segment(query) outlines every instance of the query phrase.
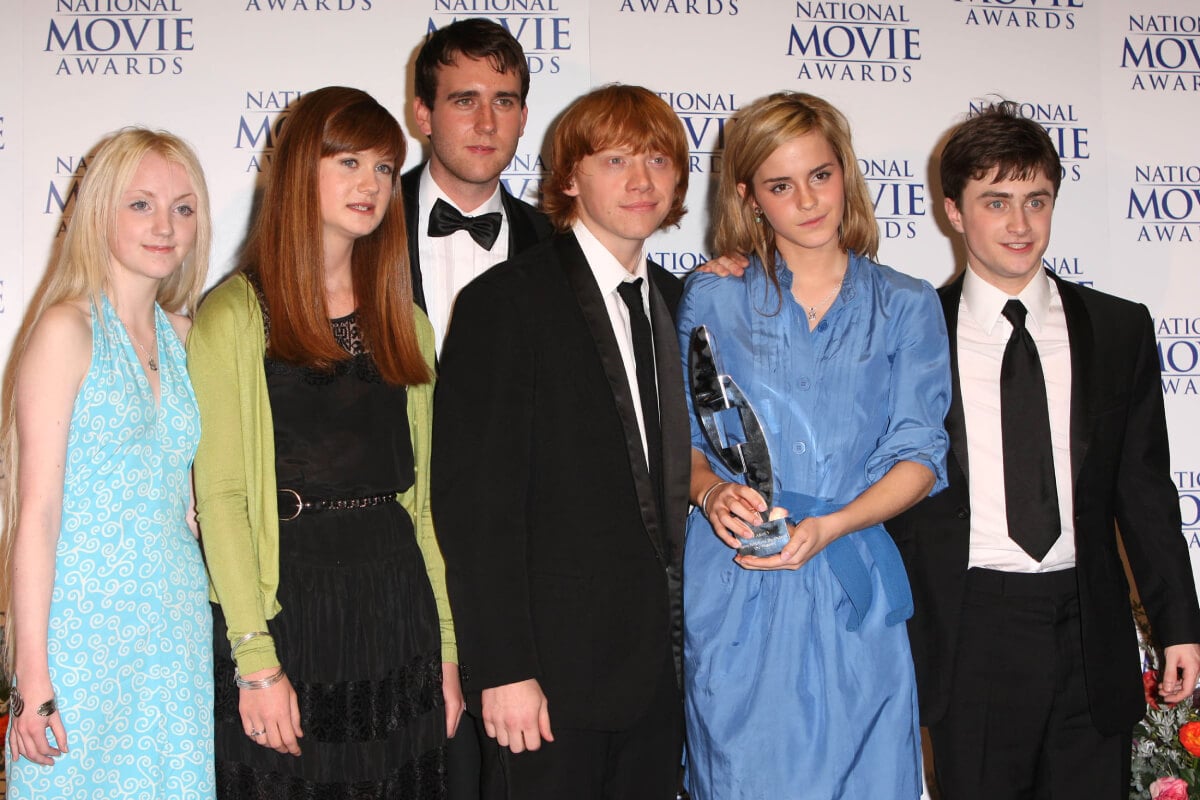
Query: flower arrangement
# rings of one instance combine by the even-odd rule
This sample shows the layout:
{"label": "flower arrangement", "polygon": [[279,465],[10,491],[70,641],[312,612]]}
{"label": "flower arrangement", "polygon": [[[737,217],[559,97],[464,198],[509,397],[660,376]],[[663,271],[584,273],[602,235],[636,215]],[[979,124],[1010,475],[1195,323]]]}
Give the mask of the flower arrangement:
{"label": "flower arrangement", "polygon": [[1171,705],[1161,701],[1158,695],[1160,656],[1150,637],[1149,624],[1141,605],[1135,603],[1134,614],[1144,658],[1143,683],[1147,705],[1146,717],[1134,729],[1130,800],[1200,800],[1200,714],[1197,710],[1197,693],[1177,704]]}

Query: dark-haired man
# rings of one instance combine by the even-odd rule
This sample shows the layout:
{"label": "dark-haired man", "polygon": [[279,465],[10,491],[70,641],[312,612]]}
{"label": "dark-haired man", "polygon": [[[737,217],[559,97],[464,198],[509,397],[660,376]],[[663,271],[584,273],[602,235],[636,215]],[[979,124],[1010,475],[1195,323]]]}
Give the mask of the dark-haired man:
{"label": "dark-haired man", "polygon": [[678,280],[646,258],[645,239],[683,216],[689,154],[682,124],[664,101],[642,87],[608,86],[585,95],[567,109],[554,129],[543,205],[559,233],[479,277],[460,293],[443,351],[435,414],[432,495],[436,531],[443,550],[459,648],[472,680],[466,697],[481,716],[504,767],[499,796],[517,800],[674,800],[682,745],[682,710],[671,644],[672,616],[689,486],[690,436],[673,315],[682,290]]}
{"label": "dark-haired man", "polygon": [[[414,301],[426,311],[434,328],[439,353],[455,298],[465,284],[488,269],[548,237],[552,231],[545,215],[508,193],[499,177],[512,159],[525,126],[530,77],[523,49],[507,29],[489,20],[468,17],[431,32],[417,55],[415,69],[413,111],[420,131],[430,139],[430,159],[402,176]],[[483,728],[470,714],[448,745],[447,778],[449,800],[478,800],[482,775],[500,767],[493,759],[481,759],[479,743]],[[465,690],[470,691],[469,664],[463,672]]]}
{"label": "dark-haired man", "polygon": [[962,123],[949,138],[940,162],[946,214],[966,246],[965,274],[941,290],[952,354],[953,399],[946,423],[952,446],[947,465],[950,487],[887,524],[906,560],[916,611],[909,624],[923,723],[929,727],[942,800],[1010,798],[1118,798],[1128,796],[1132,728],[1145,710],[1136,639],[1115,527],[1157,637],[1166,650],[1161,694],[1176,702],[1192,692],[1200,664],[1200,614],[1169,466],[1167,434],[1151,318],[1143,306],[1061,280],[1042,266],[1061,178],[1060,159],[1045,131],[1005,101]]}
{"label": "dark-haired man", "polygon": [[509,193],[500,182],[500,175],[513,158],[527,118],[526,100],[530,80],[527,62],[519,42],[503,27],[486,19],[470,18],[451,23],[430,34],[418,54],[415,67],[413,111],[419,130],[430,139],[430,160],[402,176],[415,302],[426,311],[433,325],[439,352],[457,291],[482,272],[546,238],[552,232],[545,216]]}

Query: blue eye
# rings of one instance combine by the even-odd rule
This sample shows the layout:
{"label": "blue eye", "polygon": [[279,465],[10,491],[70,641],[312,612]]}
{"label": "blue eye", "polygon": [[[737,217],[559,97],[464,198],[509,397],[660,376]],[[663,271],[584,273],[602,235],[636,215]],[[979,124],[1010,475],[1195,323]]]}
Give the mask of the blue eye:
{"label": "blue eye", "polygon": [[190,217],[196,212],[192,206],[185,204],[178,205],[175,210],[175,212],[184,217]]}
{"label": "blue eye", "polygon": [[145,211],[150,209],[150,204],[145,199],[140,199],[132,202],[129,207],[136,211]]}

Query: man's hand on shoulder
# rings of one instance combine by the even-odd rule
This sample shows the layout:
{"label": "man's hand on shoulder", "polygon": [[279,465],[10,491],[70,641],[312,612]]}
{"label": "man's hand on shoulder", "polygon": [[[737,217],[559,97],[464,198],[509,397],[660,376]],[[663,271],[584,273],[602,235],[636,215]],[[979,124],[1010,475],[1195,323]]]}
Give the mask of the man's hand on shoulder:
{"label": "man's hand on shoulder", "polygon": [[486,689],[482,691],[482,717],[486,734],[503,747],[507,747],[514,753],[539,750],[543,740],[550,742],[555,741],[550,726],[547,700],[536,678]]}
{"label": "man's hand on shoulder", "polygon": [[1160,695],[1167,703],[1176,703],[1191,695],[1195,689],[1200,672],[1200,643],[1188,643],[1164,647],[1164,665],[1160,681]]}
{"label": "man's hand on shoulder", "polygon": [[741,277],[749,264],[748,258],[738,253],[730,253],[710,260],[696,267],[696,271],[715,274],[721,277]]}

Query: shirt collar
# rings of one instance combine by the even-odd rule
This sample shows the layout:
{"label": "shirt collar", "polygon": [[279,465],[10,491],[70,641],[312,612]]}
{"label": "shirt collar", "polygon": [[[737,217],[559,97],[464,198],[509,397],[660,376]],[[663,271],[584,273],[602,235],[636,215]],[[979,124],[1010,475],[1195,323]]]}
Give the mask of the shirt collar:
{"label": "shirt collar", "polygon": [[421,177],[418,200],[418,206],[421,211],[422,220],[428,220],[430,212],[436,200],[440,199],[447,203],[464,215],[477,216],[492,212],[503,212],[503,206],[499,182],[491,197],[477,208],[469,211],[462,209],[446,194],[432,177],[430,163],[426,162]]}
{"label": "shirt collar", "polygon": [[[967,310],[982,330],[991,335],[1002,314],[1005,304],[1014,297],[982,279],[968,266],[965,272],[962,294]],[[1015,298],[1020,300],[1027,309],[1027,325],[1035,331],[1040,331],[1046,322],[1051,300],[1051,280],[1045,271],[1040,269]]]}
{"label": "shirt collar", "polygon": [[572,229],[587,260],[602,293],[606,295],[616,290],[620,283],[634,280],[638,278],[648,279],[644,246],[638,258],[636,272],[632,274],[624,267],[592,233],[582,221],[576,219]]}

